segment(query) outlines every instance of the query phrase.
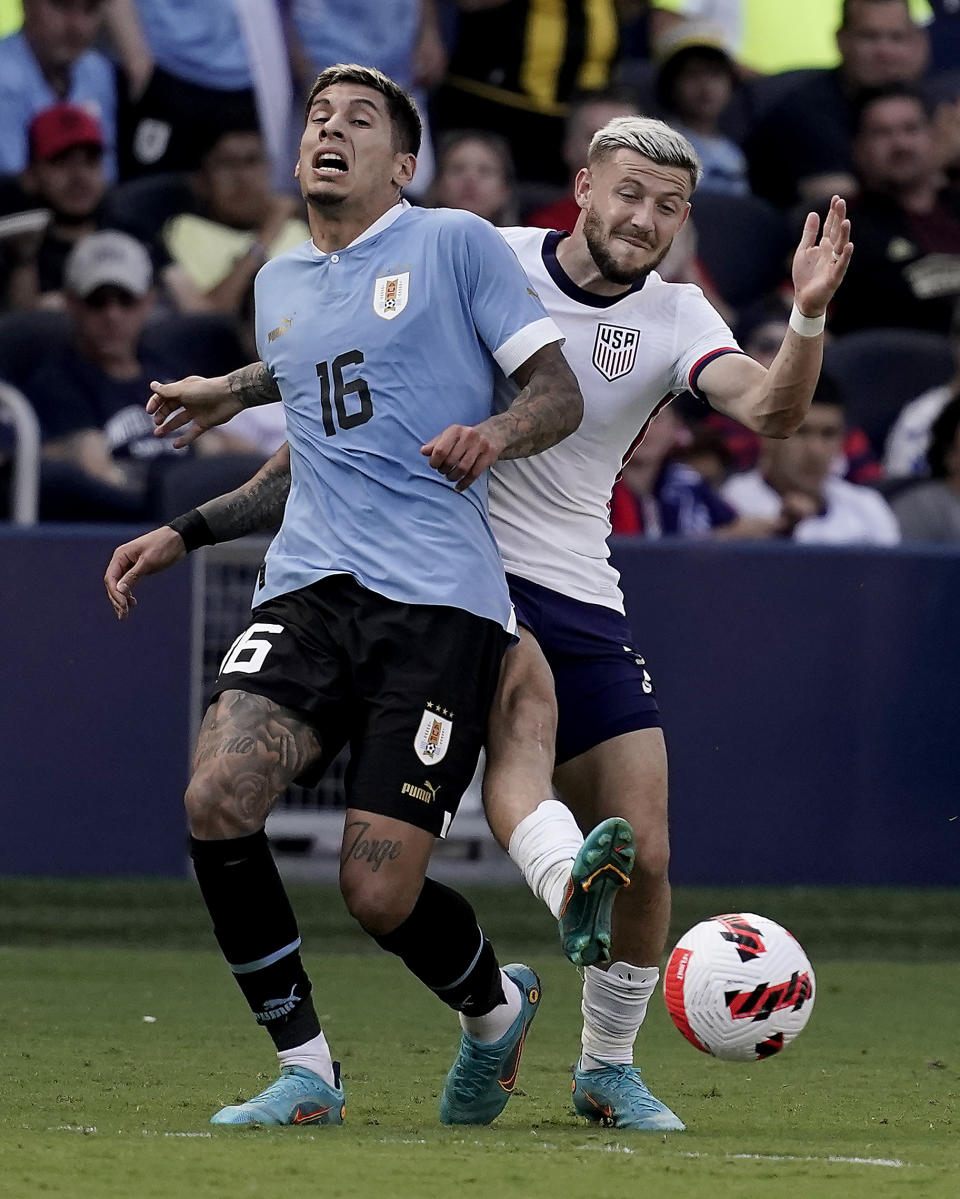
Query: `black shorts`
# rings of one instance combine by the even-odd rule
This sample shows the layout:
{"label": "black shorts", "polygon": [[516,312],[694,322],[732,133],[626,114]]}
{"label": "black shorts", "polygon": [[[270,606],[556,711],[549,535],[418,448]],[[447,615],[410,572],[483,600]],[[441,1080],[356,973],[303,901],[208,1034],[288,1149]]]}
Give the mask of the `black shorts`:
{"label": "black shorts", "polygon": [[324,750],[321,761],[297,781],[311,786],[344,745],[350,743],[351,755],[345,778],[348,807],[393,817],[443,837],[474,772],[486,735],[489,710],[498,683],[501,658],[512,638],[499,624],[454,607],[402,604],[366,589],[348,575],[335,575],[292,593],[271,599],[254,609],[250,623],[225,656],[210,699],[230,689],[256,693],[297,712],[317,730]]}

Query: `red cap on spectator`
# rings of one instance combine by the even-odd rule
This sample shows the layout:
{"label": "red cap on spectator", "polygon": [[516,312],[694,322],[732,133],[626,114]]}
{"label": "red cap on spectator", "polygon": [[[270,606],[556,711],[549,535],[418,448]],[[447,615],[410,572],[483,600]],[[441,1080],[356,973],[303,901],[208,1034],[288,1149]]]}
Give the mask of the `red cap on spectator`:
{"label": "red cap on spectator", "polygon": [[91,145],[103,148],[104,140],[100,124],[96,117],[83,107],[68,103],[59,103],[38,113],[31,122],[29,133],[30,138],[31,160],[48,160],[66,150],[79,145]]}

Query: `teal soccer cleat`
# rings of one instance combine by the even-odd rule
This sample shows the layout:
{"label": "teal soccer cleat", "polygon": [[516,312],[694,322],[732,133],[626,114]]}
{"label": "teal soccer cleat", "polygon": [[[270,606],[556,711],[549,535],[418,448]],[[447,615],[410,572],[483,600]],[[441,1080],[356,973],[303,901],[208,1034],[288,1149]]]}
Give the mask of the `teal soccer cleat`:
{"label": "teal soccer cleat", "polygon": [[587,836],[574,862],[558,921],[561,943],[564,954],[574,965],[582,967],[608,962],[610,958],[612,905],[618,889],[629,884],[635,854],[633,833],[629,822],[621,818],[610,818],[597,825]]}
{"label": "teal soccer cleat", "polygon": [[585,1070],[578,1064],[573,1071],[572,1093],[574,1107],[580,1115],[608,1127],[658,1132],[683,1131],[686,1126],[671,1110],[653,1096],[643,1082],[639,1070],[633,1066],[609,1064],[599,1069]]}
{"label": "teal soccer cleat", "polygon": [[332,1087],[310,1070],[297,1066],[283,1067],[279,1078],[262,1092],[244,1103],[224,1107],[211,1118],[211,1123],[221,1125],[341,1125],[344,1119],[344,1091],[340,1080],[339,1063],[334,1063],[334,1074],[336,1085]]}
{"label": "teal soccer cleat", "polygon": [[503,970],[521,990],[521,1011],[514,1023],[501,1039],[492,1043],[478,1042],[463,1032],[458,1054],[448,1074],[440,1101],[440,1119],[445,1124],[489,1124],[500,1114],[513,1092],[527,1031],[537,1012],[541,995],[540,981],[535,972],[523,964],[509,964]]}

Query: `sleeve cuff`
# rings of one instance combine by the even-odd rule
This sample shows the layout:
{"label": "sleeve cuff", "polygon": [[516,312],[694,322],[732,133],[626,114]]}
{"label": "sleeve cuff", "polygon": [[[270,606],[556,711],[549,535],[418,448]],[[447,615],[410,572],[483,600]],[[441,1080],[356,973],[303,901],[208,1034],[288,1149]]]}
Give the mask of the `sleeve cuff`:
{"label": "sleeve cuff", "polygon": [[565,337],[551,318],[544,317],[524,327],[507,339],[492,355],[505,375],[510,376],[539,349],[554,342],[563,343]]}

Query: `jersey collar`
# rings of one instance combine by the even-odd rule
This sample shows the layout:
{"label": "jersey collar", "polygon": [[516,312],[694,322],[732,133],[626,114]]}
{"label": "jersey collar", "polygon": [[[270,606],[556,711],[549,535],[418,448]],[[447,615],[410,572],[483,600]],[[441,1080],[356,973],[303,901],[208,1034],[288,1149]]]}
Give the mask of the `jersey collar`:
{"label": "jersey collar", "polygon": [[[345,247],[336,253],[341,253],[377,235],[389,227],[407,210],[411,208],[410,203],[402,198],[398,203],[390,208],[370,226]],[[322,259],[328,257],[328,253],[319,249],[311,239],[311,247],[315,256]]]}
{"label": "jersey collar", "polygon": [[635,282],[628,291],[619,295],[603,296],[583,289],[568,276],[558,261],[556,250],[561,240],[570,236],[568,232],[551,231],[546,236],[542,244],[541,254],[544,265],[557,287],[568,296],[578,302],[591,307],[600,308],[608,308],[641,290],[647,277]]}

